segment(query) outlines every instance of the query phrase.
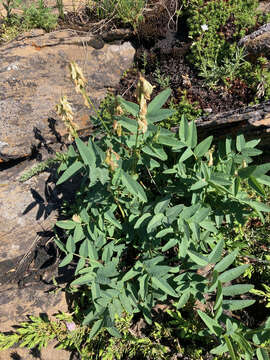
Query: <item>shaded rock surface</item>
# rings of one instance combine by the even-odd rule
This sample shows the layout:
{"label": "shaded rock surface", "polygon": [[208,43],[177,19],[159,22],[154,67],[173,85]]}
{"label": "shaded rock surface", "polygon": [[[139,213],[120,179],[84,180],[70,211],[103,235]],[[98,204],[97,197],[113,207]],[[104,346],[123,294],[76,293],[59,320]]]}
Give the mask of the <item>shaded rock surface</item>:
{"label": "shaded rock surface", "polygon": [[108,90],[116,87],[123,72],[131,66],[135,51],[129,42],[119,45],[109,45],[104,43],[103,39],[86,34],[78,36],[75,31],[63,30],[44,34],[42,30],[34,30],[21,36],[16,40],[0,47],[0,71],[1,75],[0,92],[0,159],[4,161],[29,156],[34,146],[57,141],[56,135],[65,137],[66,131],[64,124],[60,121],[55,112],[55,106],[61,96],[65,94],[71,102],[75,117],[74,119],[80,129],[83,129],[89,125],[89,115],[91,111],[84,106],[82,97],[75,92],[74,86],[70,79],[68,67],[70,61],[76,61],[83,70],[85,76],[88,81],[88,91],[93,103],[97,106]]}
{"label": "shaded rock surface", "polygon": [[239,45],[245,47],[248,52],[252,55],[259,56],[264,56],[270,58],[270,23],[267,23],[254,32],[246,36],[239,41]]}
{"label": "shaded rock surface", "polygon": [[55,220],[60,202],[61,195],[58,189],[54,188],[53,180],[48,173],[44,173],[23,183],[19,183],[19,178],[27,169],[29,170],[37,162],[33,161],[25,161],[11,168],[0,172],[0,243],[0,262],[9,259],[19,257],[29,250],[38,232],[48,230]]}
{"label": "shaded rock surface", "polygon": [[[52,280],[53,276],[62,288],[70,279],[73,270],[69,268],[58,268],[59,259],[57,250],[52,238],[53,234],[51,230],[58,212],[59,207],[63,199],[62,195],[68,191],[55,188],[54,171],[46,172],[23,183],[19,183],[20,176],[37,164],[37,160],[26,160],[12,167],[4,169],[0,174],[0,290],[0,332],[8,332],[13,330],[13,326],[27,320],[28,315],[37,316],[44,313],[50,316],[60,311],[69,312],[64,291],[53,292]],[[70,359],[70,352],[54,349],[55,343],[39,352],[19,348],[15,345],[12,349],[0,352],[0,360],[18,359],[25,360],[37,359],[52,360],[56,359],[65,360]],[[45,159],[50,155],[44,151],[40,155]],[[68,188],[71,193],[73,188],[70,183]]]}
{"label": "shaded rock surface", "polygon": [[[215,140],[223,139],[228,136],[236,136],[241,133],[248,139],[256,139],[261,138],[260,146],[266,149],[269,149],[270,128],[270,100],[257,105],[244,107],[239,109],[203,117],[196,120],[198,135],[200,139],[203,139],[210,135],[214,135]],[[171,129],[175,132],[178,132],[178,127]]]}

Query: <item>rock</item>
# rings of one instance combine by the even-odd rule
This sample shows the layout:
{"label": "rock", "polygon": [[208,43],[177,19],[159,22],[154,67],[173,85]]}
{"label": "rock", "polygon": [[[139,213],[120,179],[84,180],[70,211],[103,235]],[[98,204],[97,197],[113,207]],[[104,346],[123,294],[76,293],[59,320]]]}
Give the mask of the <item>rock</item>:
{"label": "rock", "polygon": [[[42,285],[36,283],[21,289],[13,285],[0,286],[1,295],[0,300],[0,332],[7,332],[14,331],[14,325],[19,325],[20,322],[28,321],[28,316],[38,316],[43,313],[48,315],[49,319],[50,318],[59,311],[64,312],[68,312],[68,308],[66,302],[64,292],[52,293],[48,292],[51,287]],[[27,360],[37,359],[35,351],[23,348],[19,348],[18,344],[9,349],[4,351],[0,351],[0,360],[18,359]],[[48,347],[41,350],[38,357],[40,359],[52,360],[56,359],[61,360],[65,360],[69,359],[70,352],[62,350],[54,349],[58,342],[49,342]]]}
{"label": "rock", "polygon": [[57,344],[56,340],[55,342],[50,342],[47,348],[43,349],[39,352],[38,350],[31,350],[24,348],[13,348],[8,350],[2,351],[0,351],[0,360],[15,360],[13,359],[22,360],[34,360],[38,359],[49,360],[68,360],[72,357],[70,357],[70,352],[63,350],[59,350],[55,348]]}
{"label": "rock", "polygon": [[36,161],[27,161],[0,172],[0,242],[0,262],[6,260],[18,257],[24,254],[31,246],[38,232],[41,232],[48,228],[55,223],[56,211],[59,205],[59,190],[54,188],[54,185],[50,179],[48,173],[44,173],[36,177],[34,177],[24,183],[20,183],[19,179],[26,169],[30,170]]}
{"label": "rock", "polygon": [[71,103],[74,113],[74,119],[80,129],[89,128],[89,115],[94,112],[86,108],[81,96],[75,92],[74,85],[71,81],[68,68],[70,61],[76,61],[83,70],[85,76],[88,81],[88,92],[96,107],[104,97],[108,88],[112,89],[116,87],[123,72],[132,65],[135,51],[129,42],[121,45],[106,45],[101,37],[95,37],[86,33],[78,36],[75,31],[67,30],[61,30],[44,34],[42,30],[34,30],[21,36],[15,40],[0,47],[0,71],[1,75],[0,92],[0,161],[5,161],[29,156],[34,146],[56,142],[56,135],[65,136],[67,132],[64,125],[55,112],[55,106],[59,101],[61,95],[65,94]]}
{"label": "rock", "polygon": [[[54,187],[55,180],[53,171],[44,173],[28,180],[24,183],[19,183],[19,178],[27,170],[31,169],[37,162],[33,160],[28,160],[19,163],[9,168],[4,168],[4,164],[0,173],[0,285],[0,332],[8,332],[13,330],[13,326],[28,320],[29,315],[37,316],[45,312],[49,317],[59,311],[68,312],[65,292],[52,292],[52,277],[56,279],[57,283],[63,286],[69,281],[72,273],[72,267],[64,268],[58,268],[59,261],[56,248],[52,238],[53,232],[43,230],[52,229],[57,214],[57,210],[61,203],[63,189]],[[36,358],[30,350],[18,348],[14,346],[11,350],[0,351],[0,360],[18,359],[29,360]],[[56,359],[63,360],[69,359],[70,354],[66,351],[54,349],[55,342],[46,349],[42,349],[39,358],[50,360]],[[43,150],[43,159],[50,155]]]}
{"label": "rock", "polygon": [[[198,136],[200,140],[204,139],[210,135],[214,135],[215,140],[223,139],[228,136],[236,136],[240,133],[243,133],[246,139],[256,139],[261,138],[260,146],[265,149],[269,149],[270,125],[270,100],[257,105],[245,107],[238,109],[217,114],[212,114],[203,117],[196,120]],[[175,132],[178,132],[178,127],[171,129]]]}
{"label": "rock", "polygon": [[11,285],[1,286],[0,313],[0,319],[1,323],[0,328],[0,332],[7,332],[11,330],[14,325],[18,325],[20,322],[27,321],[27,316],[37,316],[43,313],[49,316],[55,314],[59,311],[68,312],[68,307],[66,303],[65,295],[63,291],[56,293],[48,291],[52,288],[52,286],[36,283],[32,283],[31,286],[19,288],[15,285]]}
{"label": "rock", "polygon": [[270,58],[270,23],[267,23],[254,32],[248,35],[241,39],[240,40],[238,44],[240,46],[244,46],[251,56],[255,56],[257,57],[262,56]]}
{"label": "rock", "polygon": [[257,9],[257,10],[262,12],[263,13],[269,13],[270,11],[270,4],[268,0],[266,1],[260,1],[259,5]]}

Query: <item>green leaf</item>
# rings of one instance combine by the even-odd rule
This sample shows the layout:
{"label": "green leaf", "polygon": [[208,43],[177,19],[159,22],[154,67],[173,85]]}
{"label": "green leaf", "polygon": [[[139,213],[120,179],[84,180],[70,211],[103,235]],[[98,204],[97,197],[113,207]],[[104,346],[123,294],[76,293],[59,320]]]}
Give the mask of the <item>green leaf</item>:
{"label": "green leaf", "polygon": [[125,109],[125,110],[135,117],[137,117],[139,113],[140,108],[138,107],[140,106],[132,102],[127,101],[120,96],[118,94],[117,99],[120,103]]}
{"label": "green leaf", "polygon": [[249,166],[238,170],[238,175],[239,175],[241,179],[245,179],[250,177],[254,172],[256,168],[256,166]]}
{"label": "green leaf", "polygon": [[232,185],[232,193],[234,197],[236,197],[238,193],[240,185],[240,179],[239,177],[235,177],[233,180]]}
{"label": "green leaf", "polygon": [[267,205],[263,203],[255,201],[245,201],[245,202],[257,211],[268,212],[270,212],[270,207]]}
{"label": "green leaf", "polygon": [[204,156],[206,154],[210,147],[212,142],[213,136],[209,136],[196,146],[194,150],[194,154],[196,158],[198,158]]}
{"label": "green leaf", "polygon": [[119,121],[117,122],[120,124],[125,128],[131,132],[135,134],[136,134],[138,126],[138,122],[137,124],[136,120],[128,118],[128,117],[121,116]]}
{"label": "green leaf", "polygon": [[177,303],[175,305],[177,309],[183,308],[186,304],[188,301],[190,297],[190,293],[191,292],[187,291],[185,292],[184,292]]}
{"label": "green leaf", "polygon": [[174,206],[167,209],[166,211],[166,215],[170,223],[170,224],[176,219],[183,209],[184,208],[183,204],[179,204],[179,205]]}
{"label": "green leaf", "polygon": [[201,208],[196,211],[196,213],[187,221],[190,223],[194,222],[198,224],[199,224],[205,220],[208,216],[210,213],[211,209],[209,208]]}
{"label": "green leaf", "polygon": [[142,149],[143,152],[148,155],[153,156],[163,161],[166,161],[168,157],[162,146],[163,145],[156,144],[154,145],[145,145]]}
{"label": "green leaf", "polygon": [[197,144],[197,130],[196,125],[194,121],[190,121],[192,122],[189,125],[188,133],[188,137],[186,142],[189,147],[194,148]]}
{"label": "green leaf", "polygon": [[270,176],[264,175],[259,176],[261,177],[257,177],[257,181],[262,184],[269,186],[270,186]]}
{"label": "green leaf", "polygon": [[179,162],[183,162],[189,158],[194,155],[191,149],[192,148],[187,148],[181,156],[179,160]]}
{"label": "green leaf", "polygon": [[213,222],[209,221],[205,221],[207,220],[203,221],[199,224],[202,228],[203,228],[211,232],[216,233],[217,233],[217,231],[216,227],[215,227]]}
{"label": "green leaf", "polygon": [[178,242],[178,240],[176,239],[170,239],[162,248],[162,252],[165,252],[175,246]]}
{"label": "green leaf", "polygon": [[92,283],[93,279],[94,279],[94,277],[93,273],[88,273],[86,274],[81,276],[73,281],[72,281],[71,285],[73,286],[74,285],[81,285],[88,284]]}
{"label": "green leaf", "polygon": [[147,233],[149,233],[156,229],[157,227],[161,225],[164,218],[165,218],[164,214],[160,213],[156,214],[155,214],[150,221],[147,226]]}
{"label": "green leaf", "polygon": [[236,147],[238,152],[241,152],[243,148],[244,150],[245,146],[245,139],[243,135],[244,134],[241,134],[237,136],[236,141]]}
{"label": "green leaf", "polygon": [[186,146],[186,145],[178,140],[174,137],[173,138],[172,134],[170,135],[159,135],[157,139],[157,143],[160,144],[172,147],[179,149]]}
{"label": "green leaf", "polygon": [[[218,278],[221,282],[228,282],[233,280],[240,276],[249,266],[247,263],[246,265],[242,265],[232,269],[228,270],[221,274]],[[215,269],[216,271],[216,268]]]}
{"label": "green leaf", "polygon": [[64,243],[59,240],[58,238],[54,238],[54,241],[56,244],[60,249],[61,250],[66,254],[67,254],[67,253]]}
{"label": "green leaf", "polygon": [[115,217],[112,211],[108,210],[110,211],[105,212],[104,214],[104,218],[107,220],[116,227],[121,230],[122,229],[122,225],[121,224]]}
{"label": "green leaf", "polygon": [[234,348],[229,337],[230,336],[224,335],[224,338],[226,342],[229,352],[230,356],[231,356],[231,360],[237,360],[235,353]]}
{"label": "green leaf", "polygon": [[[92,327],[90,332],[89,337],[92,338],[98,333],[101,328],[103,323],[103,319],[99,319],[101,320],[97,320]],[[84,321],[83,324],[84,325],[85,325]]]}
{"label": "green leaf", "polygon": [[139,278],[139,291],[138,293],[142,300],[144,300],[146,297],[148,290],[147,292],[149,276],[148,274],[144,274],[143,276]]}
{"label": "green leaf", "polygon": [[256,353],[258,360],[269,360],[269,355],[267,350],[263,348],[257,348],[256,351]]}
{"label": "green leaf", "polygon": [[245,146],[246,150],[248,148],[253,148],[255,147],[260,143],[261,139],[257,139],[253,140],[246,142]]}
{"label": "green leaf", "polygon": [[85,239],[82,243],[79,250],[79,255],[85,258],[89,257],[88,256],[88,245],[90,241],[87,239]]}
{"label": "green leaf", "polygon": [[240,295],[248,292],[255,287],[253,286],[255,285],[247,284],[236,284],[238,285],[233,285],[225,287],[223,287],[223,295],[226,296],[231,296]]}
{"label": "green leaf", "polygon": [[257,156],[262,154],[262,151],[258,149],[257,149],[246,148],[242,150],[242,155],[247,157],[252,156]]}
{"label": "green leaf", "polygon": [[128,281],[132,279],[140,273],[141,272],[134,270],[133,268],[131,269],[126,273],[122,279],[122,282],[124,282]]}
{"label": "green leaf", "polygon": [[209,263],[217,263],[220,259],[221,258],[224,246],[224,241],[222,240],[220,240],[211,252],[209,256],[208,255]]}
{"label": "green leaf", "polygon": [[85,267],[85,264],[86,262],[84,258],[80,258],[77,264],[76,268],[75,275],[78,275],[79,271]]}
{"label": "green leaf", "polygon": [[246,307],[248,307],[255,303],[255,300],[223,300],[223,305],[224,309],[228,309],[229,310],[234,311],[242,309]]}
{"label": "green leaf", "polygon": [[208,183],[204,180],[200,180],[198,181],[192,185],[190,189],[191,191],[195,191],[200,189],[208,185]]}
{"label": "green leaf", "polygon": [[184,115],[182,115],[179,128],[179,136],[182,142],[183,141],[185,144],[188,138],[189,130],[188,122]]}
{"label": "green leaf", "polygon": [[74,253],[75,251],[75,243],[72,235],[71,234],[68,238],[66,245],[66,248],[69,253]]}
{"label": "green leaf", "polygon": [[157,95],[148,105],[147,111],[147,115],[149,115],[153,112],[156,112],[164,105],[171,94],[171,89],[167,88]]}
{"label": "green leaf", "polygon": [[65,256],[65,257],[59,265],[59,267],[63,267],[67,265],[71,262],[73,258],[73,254],[71,253],[69,253],[69,254]]}
{"label": "green leaf", "polygon": [[98,255],[97,251],[95,247],[91,241],[88,241],[88,256],[92,261],[95,260],[97,261],[98,259]]}
{"label": "green leaf", "polygon": [[154,123],[167,119],[173,115],[174,115],[176,111],[171,109],[160,109],[155,112],[154,111],[149,114],[150,113],[147,113],[146,118],[149,122],[153,124]]}
{"label": "green leaf", "polygon": [[178,297],[177,293],[174,290],[165,280],[161,278],[153,277],[151,279],[154,286],[155,286],[159,289],[160,289],[165,292],[165,293],[174,297]]}
{"label": "green leaf", "polygon": [[77,147],[85,165],[91,166],[95,165],[96,160],[96,156],[92,146],[91,140],[89,138],[88,146],[86,146],[84,142],[79,138],[76,138],[75,140]]}
{"label": "green leaf", "polygon": [[222,344],[214,348],[210,351],[211,354],[220,355],[221,355],[228,351],[228,348],[226,343]]}
{"label": "green leaf", "polygon": [[208,259],[199,254],[194,251],[190,250],[187,251],[187,252],[191,259],[192,260],[198,265],[202,267],[208,265],[209,263]]}
{"label": "green leaf", "polygon": [[78,172],[83,168],[83,163],[76,161],[64,172],[57,182],[56,185],[59,185],[67,180]]}
{"label": "green leaf", "polygon": [[77,223],[71,220],[61,220],[63,221],[58,221],[56,222],[56,226],[57,226],[63,229],[69,229],[67,230],[73,229],[75,228]]}
{"label": "green leaf", "polygon": [[262,187],[259,183],[254,176],[250,176],[248,180],[248,184],[260,195],[264,197],[265,197],[265,193]]}
{"label": "green leaf", "polygon": [[171,200],[171,196],[170,195],[166,195],[165,197],[158,201],[159,202],[155,205],[154,212],[155,214],[159,213],[163,213],[167,208]]}
{"label": "green leaf", "polygon": [[238,253],[238,250],[236,249],[231,253],[226,256],[215,266],[214,270],[218,271],[220,273],[227,269],[234,261]]}
{"label": "green leaf", "polygon": [[151,218],[152,216],[152,214],[148,212],[144,214],[136,221],[136,222],[134,226],[134,230],[135,229],[141,228],[140,227],[145,220]]}
{"label": "green leaf", "polygon": [[127,295],[123,292],[119,295],[119,298],[123,307],[127,313],[132,314],[133,310],[131,303],[132,305],[132,303]]}
{"label": "green leaf", "polygon": [[270,169],[270,163],[266,163],[261,165],[255,166],[254,165],[255,170],[254,168],[253,176],[256,177],[256,178],[266,174]]}
{"label": "green leaf", "polygon": [[221,305],[223,300],[223,296],[222,285],[220,281],[218,281],[217,286],[217,290],[216,299],[214,307],[214,310],[217,310]]}
{"label": "green leaf", "polygon": [[223,331],[221,326],[219,325],[217,321],[211,318],[205,313],[200,310],[197,310],[197,312],[210,331],[217,336],[221,336],[220,335]]}
{"label": "green leaf", "polygon": [[147,198],[145,193],[144,190],[140,184],[136,181],[128,174],[123,171],[122,172],[122,177],[121,175],[123,185],[124,185],[131,194],[135,196],[140,198],[143,202],[147,202]]}
{"label": "green leaf", "polygon": [[74,234],[73,239],[74,237],[74,242],[76,243],[82,240],[83,238],[84,240],[85,234],[84,236],[83,230],[81,224],[77,224],[75,228]]}
{"label": "green leaf", "polygon": [[118,331],[116,327],[112,326],[110,327],[106,327],[106,329],[109,333],[112,336],[116,338],[121,338],[122,336],[120,332]]}
{"label": "green leaf", "polygon": [[174,232],[173,228],[171,227],[167,228],[166,228],[160,231],[156,234],[156,238],[162,238],[166,236],[168,234],[173,234]]}

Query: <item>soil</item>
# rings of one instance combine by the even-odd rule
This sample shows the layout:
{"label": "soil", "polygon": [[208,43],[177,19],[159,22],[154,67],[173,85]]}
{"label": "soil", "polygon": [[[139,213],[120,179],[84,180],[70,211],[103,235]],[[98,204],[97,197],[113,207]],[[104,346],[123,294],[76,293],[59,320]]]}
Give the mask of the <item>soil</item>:
{"label": "soil", "polygon": [[[169,78],[169,86],[172,90],[172,99],[173,103],[178,104],[181,100],[184,94],[189,102],[194,105],[195,108],[203,110],[205,114],[210,113],[214,114],[231,110],[246,106],[254,100],[255,92],[243,82],[237,79],[231,83],[229,89],[224,86],[219,86],[215,89],[210,89],[206,87],[203,79],[199,77],[198,72],[187,59],[191,44],[185,19],[180,19],[176,24],[176,19],[172,18],[170,23],[170,17],[168,13],[156,0],[151,0],[152,11],[147,12],[144,21],[138,25],[136,32],[133,31],[129,39],[135,47],[136,51],[134,69],[128,70],[121,80],[116,93],[121,95],[126,99],[132,101],[136,101],[134,94],[139,71],[143,72],[145,77],[155,88],[153,93],[153,97],[161,91],[162,89],[157,79],[155,72],[158,69],[164,78]],[[81,31],[90,31],[96,35],[100,35],[105,32],[116,29],[130,29],[129,25],[114,20],[108,21],[98,19],[96,13],[92,12],[86,7],[78,13],[71,13],[66,14],[64,20],[59,21],[60,28],[70,28]],[[232,16],[227,23],[223,26],[220,29],[227,41],[232,41],[234,27],[234,20]]]}

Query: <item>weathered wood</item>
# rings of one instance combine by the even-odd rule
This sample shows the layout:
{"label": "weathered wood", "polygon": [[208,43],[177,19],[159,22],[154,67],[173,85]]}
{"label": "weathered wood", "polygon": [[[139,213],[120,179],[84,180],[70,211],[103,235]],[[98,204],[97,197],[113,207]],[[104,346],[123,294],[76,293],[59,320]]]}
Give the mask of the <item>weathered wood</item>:
{"label": "weathered wood", "polygon": [[[198,136],[201,139],[205,138],[210,135],[213,135],[215,140],[219,140],[228,136],[235,136],[241,133],[244,134],[246,139],[250,139],[261,138],[261,146],[269,146],[270,134],[270,101],[266,101],[266,102],[253,106],[242,108],[235,110],[199,118],[196,120]],[[175,132],[178,132],[178,127],[171,129]]]}

